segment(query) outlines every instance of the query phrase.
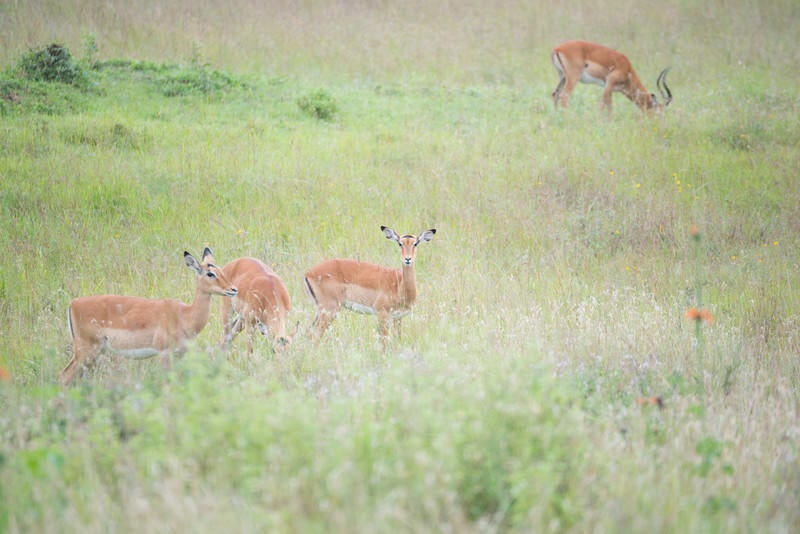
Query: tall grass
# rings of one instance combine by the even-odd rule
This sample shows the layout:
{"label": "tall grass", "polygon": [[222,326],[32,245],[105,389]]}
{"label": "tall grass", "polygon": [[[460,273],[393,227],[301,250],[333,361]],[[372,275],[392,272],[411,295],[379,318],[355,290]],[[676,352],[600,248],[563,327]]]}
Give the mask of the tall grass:
{"label": "tall grass", "polygon": [[[0,109],[0,316],[2,323],[0,394],[0,529],[7,531],[255,531],[795,531],[800,525],[798,282],[799,192],[795,174],[800,160],[795,36],[800,16],[794,3],[580,3],[568,7],[522,2],[325,2],[129,3],[43,1],[0,5],[0,62],[5,68]],[[322,259],[340,256],[397,266],[397,251],[380,234],[381,223],[406,233],[437,227],[437,238],[417,257],[418,304],[404,322],[404,337],[380,351],[374,318],[342,313],[316,348],[301,336],[287,354],[273,355],[263,340],[251,360],[238,342],[229,358],[217,351],[222,331],[217,309],[186,357],[165,373],[154,361],[132,362],[106,357],[75,388],[60,389],[55,379],[71,352],[66,307],[76,295],[114,293],[190,300],[194,285],[180,258],[210,245],[220,263],[245,254],[262,258],[286,281],[303,334],[315,313],[300,284],[303,272]],[[667,64],[675,99],[667,115],[649,121],[617,95],[613,123],[598,112],[599,90],[578,86],[567,111],[554,112],[550,96],[557,79],[547,57],[552,44],[575,36],[602,41],[626,52],[647,84]],[[89,86],[15,82],[13,67],[30,47],[63,42],[88,69]],[[702,325],[702,366],[698,362],[696,323],[684,318],[692,306],[710,310],[716,321]],[[324,121],[313,105],[331,106]]]}

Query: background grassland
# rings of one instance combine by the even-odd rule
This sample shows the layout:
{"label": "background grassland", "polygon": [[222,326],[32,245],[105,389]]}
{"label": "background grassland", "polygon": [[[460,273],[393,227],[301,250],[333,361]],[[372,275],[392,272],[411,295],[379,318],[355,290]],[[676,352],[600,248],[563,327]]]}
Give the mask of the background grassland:
{"label": "background grassland", "polygon": [[[0,363],[11,379],[0,383],[0,530],[7,531],[432,531],[797,531],[800,527],[800,367],[798,262],[800,130],[797,66],[800,7],[796,2],[571,2],[568,7],[536,2],[150,2],[7,1],[0,6],[0,64],[5,68],[0,105]],[[288,285],[302,333],[314,317],[300,280],[307,267],[338,255],[396,266],[396,250],[379,233],[381,223],[406,233],[437,227],[437,237],[418,251],[419,304],[385,354],[378,349],[374,319],[342,314],[317,348],[300,337],[287,354],[275,357],[261,340],[251,361],[238,342],[229,361],[219,353],[219,305],[190,353],[167,374],[155,363],[102,358],[95,371],[66,391],[54,381],[71,354],[65,311],[72,297],[98,292],[190,299],[194,283],[180,256],[211,245],[220,263],[246,254],[270,263]],[[553,43],[580,36],[625,50],[647,86],[668,64],[675,101],[665,116],[649,121],[618,95],[612,123],[598,113],[599,88],[577,87],[568,111],[553,112],[550,96],[557,80],[548,56]],[[86,87],[15,82],[14,67],[30,47],[65,44],[89,73]],[[337,107],[330,120],[321,120],[298,105],[323,94]],[[717,320],[697,331],[683,313],[695,305],[710,309]],[[661,396],[664,409],[636,401]]]}

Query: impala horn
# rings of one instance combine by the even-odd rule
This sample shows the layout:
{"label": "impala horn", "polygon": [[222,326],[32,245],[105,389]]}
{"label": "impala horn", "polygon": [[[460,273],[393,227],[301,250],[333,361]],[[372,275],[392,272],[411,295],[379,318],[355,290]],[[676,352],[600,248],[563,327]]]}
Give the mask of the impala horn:
{"label": "impala horn", "polygon": [[663,104],[663,108],[669,105],[672,99],[672,95],[666,82],[666,76],[669,71],[671,67],[668,67],[662,71],[659,75],[657,79],[657,86],[662,97],[664,101]]}

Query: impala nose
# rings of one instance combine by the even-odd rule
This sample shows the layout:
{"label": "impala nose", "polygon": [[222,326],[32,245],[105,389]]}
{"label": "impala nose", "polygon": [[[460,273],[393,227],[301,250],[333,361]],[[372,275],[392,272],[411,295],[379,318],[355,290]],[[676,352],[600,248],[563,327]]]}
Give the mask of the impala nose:
{"label": "impala nose", "polygon": [[226,295],[232,297],[238,294],[238,290],[235,286],[230,288],[230,290],[226,292]]}

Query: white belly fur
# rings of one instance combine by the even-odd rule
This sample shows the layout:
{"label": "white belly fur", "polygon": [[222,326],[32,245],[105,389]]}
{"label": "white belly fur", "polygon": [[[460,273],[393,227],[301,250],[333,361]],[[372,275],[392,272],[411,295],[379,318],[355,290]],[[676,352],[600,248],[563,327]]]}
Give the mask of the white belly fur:
{"label": "white belly fur", "polygon": [[116,349],[109,344],[108,337],[104,337],[103,342],[102,349],[116,355],[121,356],[129,359],[133,359],[137,360],[150,358],[160,354],[160,351],[152,347],[148,347],[131,349]]}
{"label": "white belly fur", "polygon": [[591,76],[585,71],[581,73],[580,81],[583,83],[600,85],[601,86],[605,86],[606,82],[602,79]]}
{"label": "white belly fur", "polygon": [[[369,306],[359,303],[350,301],[346,301],[342,303],[344,307],[352,311],[359,313],[372,315],[376,315],[377,313],[375,309]],[[400,318],[408,314],[411,310],[393,310],[390,315],[393,318]]]}

